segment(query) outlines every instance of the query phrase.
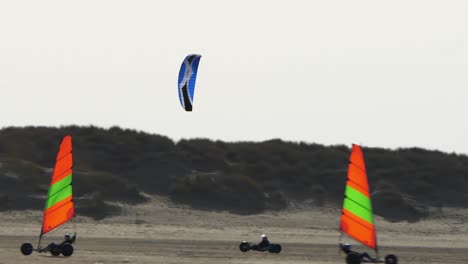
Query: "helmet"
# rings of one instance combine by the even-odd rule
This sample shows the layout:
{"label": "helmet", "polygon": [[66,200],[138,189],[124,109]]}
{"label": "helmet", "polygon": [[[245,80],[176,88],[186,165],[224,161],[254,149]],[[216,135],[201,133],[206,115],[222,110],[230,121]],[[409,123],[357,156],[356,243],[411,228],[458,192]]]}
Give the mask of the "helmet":
{"label": "helmet", "polygon": [[262,240],[267,240],[268,239],[266,235],[264,234],[262,234],[261,237]]}
{"label": "helmet", "polygon": [[342,246],[344,250],[349,251],[351,249],[351,245],[347,243]]}
{"label": "helmet", "polygon": [[71,237],[69,233],[66,233],[64,237],[66,239],[64,240],[68,240],[72,238]]}

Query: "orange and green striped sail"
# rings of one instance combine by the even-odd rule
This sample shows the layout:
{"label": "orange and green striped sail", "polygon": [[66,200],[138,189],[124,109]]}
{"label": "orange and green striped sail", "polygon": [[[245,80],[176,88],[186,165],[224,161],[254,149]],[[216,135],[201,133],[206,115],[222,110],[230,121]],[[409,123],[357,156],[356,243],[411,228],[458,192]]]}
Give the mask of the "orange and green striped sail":
{"label": "orange and green striped sail", "polygon": [[72,137],[68,135],[61,140],[52,177],[45,206],[41,236],[60,226],[73,218],[75,214],[74,209],[74,205],[72,199],[72,169],[73,165],[72,150]]}
{"label": "orange and green striped sail", "polygon": [[366,170],[363,153],[361,147],[353,144],[349,162],[347,179],[345,191],[345,195],[341,217],[340,228],[342,232],[355,239],[365,245],[373,249],[377,249],[376,237],[376,233],[374,224],[372,207]]}

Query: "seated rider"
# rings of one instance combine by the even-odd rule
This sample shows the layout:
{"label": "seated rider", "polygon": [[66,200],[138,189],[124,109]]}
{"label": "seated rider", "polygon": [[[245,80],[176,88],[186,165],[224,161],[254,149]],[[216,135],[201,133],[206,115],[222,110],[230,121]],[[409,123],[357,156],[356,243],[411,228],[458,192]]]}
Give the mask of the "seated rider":
{"label": "seated rider", "polygon": [[64,239],[64,241],[60,244],[62,245],[67,243],[72,244],[75,242],[76,238],[76,231],[73,236],[69,236],[71,235],[68,233],[65,234]]}
{"label": "seated rider", "polygon": [[340,242],[340,246],[344,253],[348,255],[348,254],[353,253],[354,253],[360,256],[361,260],[364,261],[370,262],[374,261],[366,252],[360,253],[356,252],[351,250],[351,245],[349,244],[341,244]]}
{"label": "seated rider", "polygon": [[258,245],[259,248],[265,248],[270,246],[270,242],[268,240],[267,236],[264,234],[263,233],[261,237],[261,241]]}

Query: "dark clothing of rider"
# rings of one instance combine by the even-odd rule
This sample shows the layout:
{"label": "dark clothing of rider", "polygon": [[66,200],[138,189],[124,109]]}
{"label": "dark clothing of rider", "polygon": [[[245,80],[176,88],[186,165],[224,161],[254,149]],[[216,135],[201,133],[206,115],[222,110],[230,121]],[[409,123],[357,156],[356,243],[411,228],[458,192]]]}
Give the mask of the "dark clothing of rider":
{"label": "dark clothing of rider", "polygon": [[258,247],[263,248],[269,247],[270,245],[270,241],[269,243],[268,239],[264,238],[262,240],[258,245]]}
{"label": "dark clothing of rider", "polygon": [[64,241],[59,244],[58,245],[54,243],[51,243],[44,249],[49,250],[58,246],[61,246],[68,243],[69,244],[71,244],[75,242],[76,238],[76,233],[72,236],[68,235],[68,234],[64,236]]}
{"label": "dark clothing of rider", "polygon": [[69,236],[65,236],[65,238],[63,242],[62,241],[61,245],[68,243],[70,244],[74,243],[76,236],[76,234],[72,237],[68,235]]}
{"label": "dark clothing of rider", "polygon": [[346,255],[347,253],[347,255],[352,253],[356,254],[360,256],[361,260],[369,261],[373,261],[373,259],[367,254],[369,253],[363,252],[364,253],[359,253],[350,249],[350,245],[347,246],[345,245],[340,244],[341,248]]}
{"label": "dark clothing of rider", "polygon": [[358,253],[361,258],[361,260],[372,261],[374,260],[367,254],[369,253],[364,252],[362,253]]}

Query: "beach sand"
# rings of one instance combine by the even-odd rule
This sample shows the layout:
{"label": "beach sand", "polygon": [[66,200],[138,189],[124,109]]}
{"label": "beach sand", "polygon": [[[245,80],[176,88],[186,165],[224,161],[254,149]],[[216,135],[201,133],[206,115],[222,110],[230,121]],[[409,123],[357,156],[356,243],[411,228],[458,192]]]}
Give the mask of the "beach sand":
{"label": "beach sand", "polygon": [[[373,253],[371,249],[362,246],[350,239],[340,235],[338,229],[340,210],[331,206],[322,208],[306,207],[246,216],[232,214],[225,212],[210,212],[197,210],[174,204],[162,197],[155,197],[150,202],[136,206],[123,205],[123,214],[98,221],[78,216],[72,222],[46,235],[42,244],[59,241],[65,232],[78,232],[78,237],[73,256],[66,258],[68,264],[79,263],[167,263],[283,263],[344,263],[345,256],[338,249],[337,242],[347,242],[355,245],[355,250]],[[468,263],[468,210],[444,208],[442,213],[415,223],[402,222],[391,223],[379,217],[375,219],[378,235],[380,257],[390,254],[398,255],[399,263],[425,264],[432,263]],[[0,264],[21,263],[61,263],[65,261],[64,257],[53,257],[48,254],[35,252],[29,256],[23,256],[18,249],[23,242],[30,242],[36,246],[41,223],[41,211],[13,211],[0,213]],[[239,243],[244,240],[254,242],[259,241],[261,233],[267,234],[271,242],[281,244],[284,250],[279,254],[251,251],[244,253],[239,251]]]}

